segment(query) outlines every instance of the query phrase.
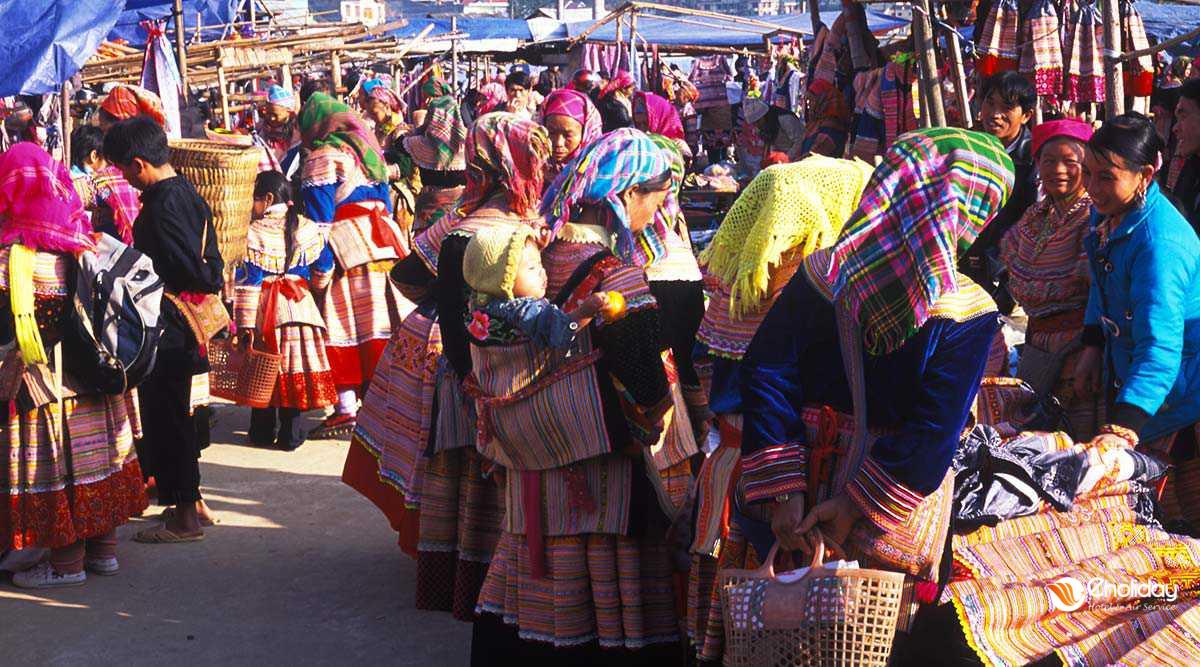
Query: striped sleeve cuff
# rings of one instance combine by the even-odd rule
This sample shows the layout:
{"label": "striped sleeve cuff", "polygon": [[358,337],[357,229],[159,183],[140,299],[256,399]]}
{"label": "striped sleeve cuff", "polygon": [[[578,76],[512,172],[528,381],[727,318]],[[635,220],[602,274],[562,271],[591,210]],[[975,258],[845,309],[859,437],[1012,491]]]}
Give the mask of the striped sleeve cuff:
{"label": "striped sleeve cuff", "polygon": [[806,476],[807,448],[799,443],[786,443],[767,447],[742,458],[741,481],[746,502],[758,502],[770,500],[780,495],[799,493],[806,491]]}
{"label": "striped sleeve cuff", "polygon": [[234,319],[237,329],[254,329],[257,325],[257,316],[261,290],[260,286],[237,286],[234,290]]}
{"label": "striped sleeve cuff", "polygon": [[877,526],[884,528],[906,523],[910,515],[924,499],[922,495],[908,488],[897,480],[872,459],[868,457],[857,475],[847,486],[847,494],[862,514]]}

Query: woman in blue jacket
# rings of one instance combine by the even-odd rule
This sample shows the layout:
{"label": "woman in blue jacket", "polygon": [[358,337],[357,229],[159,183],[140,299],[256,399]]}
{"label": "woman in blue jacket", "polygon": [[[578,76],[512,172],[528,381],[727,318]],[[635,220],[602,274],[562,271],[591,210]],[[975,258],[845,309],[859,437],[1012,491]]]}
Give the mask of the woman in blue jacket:
{"label": "woman in blue jacket", "polygon": [[1093,200],[1092,231],[1085,241],[1092,281],[1085,321],[1085,351],[1080,360],[1076,376],[1077,389],[1099,389],[1102,370],[1111,391],[1107,423],[1092,444],[1103,446],[1142,446],[1163,455],[1194,449],[1191,426],[1200,420],[1200,242],[1192,228],[1160,191],[1153,177],[1161,163],[1162,144],[1149,118],[1132,112],[1110,120],[1092,136],[1084,166],[1085,185]]}

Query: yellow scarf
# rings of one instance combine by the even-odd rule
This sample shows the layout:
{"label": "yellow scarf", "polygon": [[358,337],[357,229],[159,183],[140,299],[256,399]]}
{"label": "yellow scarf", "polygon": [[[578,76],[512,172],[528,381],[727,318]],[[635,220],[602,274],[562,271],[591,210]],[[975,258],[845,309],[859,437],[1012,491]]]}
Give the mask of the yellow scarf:
{"label": "yellow scarf", "polygon": [[47,357],[38,328],[35,315],[35,303],[33,281],[35,250],[19,244],[15,244],[10,248],[9,261],[9,285],[12,311],[14,319],[15,338],[24,360],[29,365],[47,363]]}

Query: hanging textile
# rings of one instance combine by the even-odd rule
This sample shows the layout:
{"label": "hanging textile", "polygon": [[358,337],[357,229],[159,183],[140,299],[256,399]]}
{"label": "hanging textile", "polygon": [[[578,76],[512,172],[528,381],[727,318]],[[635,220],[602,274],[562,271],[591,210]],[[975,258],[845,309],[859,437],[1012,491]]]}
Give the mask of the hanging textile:
{"label": "hanging textile", "polygon": [[158,95],[165,119],[164,128],[169,138],[177,139],[181,138],[181,121],[179,101],[182,90],[182,81],[171,45],[164,33],[162,22],[144,21],[140,24],[149,36],[144,57],[140,85],[144,88]]}
{"label": "hanging textile", "polygon": [[583,47],[582,64],[583,68],[609,76],[619,70],[631,71],[628,53],[623,44],[602,44],[586,43]]}
{"label": "hanging textile", "polygon": [[1055,101],[1063,90],[1063,62],[1061,28],[1062,24],[1054,0],[1035,0],[1026,17],[1022,32],[1021,44],[1022,48],[1020,71],[1033,81],[1037,94]]}
{"label": "hanging textile", "polygon": [[997,0],[992,6],[983,28],[978,47],[980,55],[978,70],[982,76],[988,77],[1002,71],[1017,70],[1019,56],[1017,40],[1019,32],[1020,15],[1017,0]]}
{"label": "hanging textile", "polygon": [[1067,73],[1064,96],[1067,101],[1084,103],[1101,102],[1106,100],[1103,59],[1103,25],[1098,8],[1092,2],[1081,6],[1070,25],[1066,65]]}
{"label": "hanging textile", "polygon": [[[1144,97],[1152,95],[1154,80],[1154,60],[1152,55],[1144,55],[1126,63],[1123,72],[1125,94]],[[1148,48],[1149,44],[1143,20],[1133,3],[1128,0],[1123,0],[1120,4],[1122,37],[1122,51],[1126,53]]]}

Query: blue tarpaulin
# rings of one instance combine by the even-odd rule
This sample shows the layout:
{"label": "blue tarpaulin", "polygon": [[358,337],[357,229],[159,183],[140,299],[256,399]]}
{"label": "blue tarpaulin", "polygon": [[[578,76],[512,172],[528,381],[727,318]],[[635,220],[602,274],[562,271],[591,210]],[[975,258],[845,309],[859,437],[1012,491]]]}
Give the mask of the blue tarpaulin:
{"label": "blue tarpaulin", "polygon": [[[1194,29],[1200,25],[1200,5],[1160,4],[1146,2],[1137,2],[1136,7],[1143,19],[1148,36],[1156,43],[1171,39]],[[1175,55],[1200,54],[1200,36],[1168,50]]]}
{"label": "blue tarpaulin", "polygon": [[[762,36],[773,30],[714,18],[684,17],[686,22],[643,14],[638,17],[637,32],[647,43],[666,46],[748,47],[762,44]],[[758,20],[812,35],[811,19],[807,14],[754,17]],[[904,27],[908,21],[866,8],[867,23],[871,31],[877,34]],[[597,41],[616,41],[616,23],[610,23],[593,32],[588,38]],[[575,37],[591,26],[594,22],[567,23],[565,37]],[[822,21],[830,25],[841,12],[833,11],[822,11]]]}
{"label": "blue tarpaulin", "polygon": [[[488,39],[514,39],[528,42],[533,38],[527,21],[519,19],[489,18],[473,18],[459,17],[457,24],[459,33],[467,33],[469,39],[475,40]],[[451,20],[447,18],[410,18],[407,26],[387,32],[389,36],[404,38],[415,37],[430,24],[435,27],[429,36],[434,38],[451,33]]]}
{"label": "blue tarpaulin", "polygon": [[64,81],[75,74],[86,60],[95,52],[112,26],[125,0],[15,0],[0,3],[0,61],[6,64],[0,68],[0,96],[19,94],[41,94],[58,91]]}
{"label": "blue tarpaulin", "polygon": [[[143,20],[159,20],[168,21],[167,30],[173,33],[174,24],[172,15],[174,6],[174,0],[126,0],[124,9],[109,33],[109,40],[123,40],[134,46],[143,46],[147,40],[147,35],[140,25]],[[183,0],[183,11],[186,35],[190,39],[194,32],[199,14],[202,26],[221,26],[232,22],[231,17],[235,16],[239,0]],[[220,40],[224,27],[216,27],[202,31],[202,40],[207,41]],[[86,4],[88,0],[81,0],[80,4]]]}

